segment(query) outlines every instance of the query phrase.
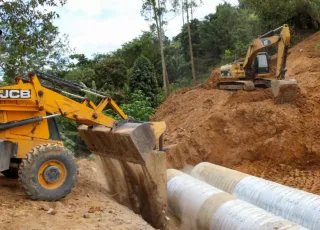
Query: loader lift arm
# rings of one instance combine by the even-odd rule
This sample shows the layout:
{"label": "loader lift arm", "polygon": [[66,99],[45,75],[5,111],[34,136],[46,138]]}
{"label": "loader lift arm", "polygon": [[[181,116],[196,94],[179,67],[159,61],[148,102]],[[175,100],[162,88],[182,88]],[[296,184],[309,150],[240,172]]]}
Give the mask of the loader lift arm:
{"label": "loader lift arm", "polygon": [[127,119],[128,117],[110,97],[103,97],[99,104],[96,105],[88,99],[83,97],[83,101],[80,103],[62,95],[41,85],[39,78],[35,73],[29,73],[29,83],[24,83],[20,77],[15,77],[16,85],[4,87],[1,89],[18,89],[25,90],[30,92],[30,97],[22,100],[21,99],[13,104],[8,101],[14,100],[11,98],[2,98],[0,101],[7,101],[7,103],[2,104],[0,110],[9,111],[33,111],[35,112],[44,110],[51,114],[60,114],[66,118],[73,120],[86,125],[103,125],[112,128],[116,122],[113,118],[106,116],[102,112],[108,104],[113,110],[117,112],[122,119]]}
{"label": "loader lift arm", "polygon": [[[55,77],[39,72],[30,72],[28,75],[28,80],[24,80],[20,77],[15,77],[16,85],[5,86],[1,88],[0,97],[0,111],[25,112],[44,112],[44,114],[59,115],[63,117],[77,122],[81,124],[78,129],[80,134],[86,143],[90,150],[97,154],[139,164],[144,164],[145,155],[151,152],[162,138],[160,138],[165,129],[165,122],[139,122],[131,121],[112,98],[103,95],[99,92],[84,88],[77,84]],[[100,103],[96,105],[87,98],[60,90],[50,89],[41,85],[39,78],[67,87],[79,92],[90,93],[95,95],[101,98]],[[22,119],[1,124],[0,129],[4,130],[32,123],[36,123],[48,117],[44,116],[42,117],[27,117],[27,119]],[[102,113],[106,106],[109,106],[124,120],[118,121]],[[79,102],[61,94],[72,96],[83,100]],[[159,143],[159,148],[163,144]]]}

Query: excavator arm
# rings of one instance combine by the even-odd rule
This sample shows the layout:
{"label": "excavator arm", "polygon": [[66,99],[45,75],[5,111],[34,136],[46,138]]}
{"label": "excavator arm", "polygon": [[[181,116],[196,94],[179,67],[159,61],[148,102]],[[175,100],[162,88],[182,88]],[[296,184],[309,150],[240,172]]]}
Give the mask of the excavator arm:
{"label": "excavator arm", "polygon": [[288,54],[288,50],[290,45],[290,33],[289,29],[287,25],[284,25],[280,35],[281,42],[279,42],[278,47],[278,51],[277,56],[278,54],[277,62],[276,75],[278,79],[285,79],[285,74],[287,70],[286,67],[286,63]]}
{"label": "excavator arm", "polygon": [[[252,65],[258,53],[261,52],[265,48],[278,44],[277,59],[277,66],[276,75],[278,79],[284,79],[285,77],[286,62],[288,49],[290,45],[290,33],[288,25],[284,24],[284,25],[261,36],[253,41],[249,47],[247,53],[243,66],[249,78],[254,78],[254,72],[252,68]],[[274,34],[279,31],[281,29],[280,35]]]}

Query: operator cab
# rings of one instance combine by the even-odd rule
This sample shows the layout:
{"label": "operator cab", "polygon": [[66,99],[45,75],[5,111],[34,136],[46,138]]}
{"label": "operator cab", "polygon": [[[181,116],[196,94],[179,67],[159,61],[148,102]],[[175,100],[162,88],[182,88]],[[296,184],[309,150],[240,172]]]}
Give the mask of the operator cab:
{"label": "operator cab", "polygon": [[259,52],[255,58],[254,63],[253,61],[253,65],[255,72],[255,74],[268,74],[270,71],[270,69],[268,57],[268,53],[266,52]]}

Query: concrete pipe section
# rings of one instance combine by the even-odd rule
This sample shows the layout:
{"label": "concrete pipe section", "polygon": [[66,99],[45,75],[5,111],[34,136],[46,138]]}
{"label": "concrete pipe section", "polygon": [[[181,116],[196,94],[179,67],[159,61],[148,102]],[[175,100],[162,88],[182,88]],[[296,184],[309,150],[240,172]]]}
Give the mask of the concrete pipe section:
{"label": "concrete pipe section", "polygon": [[307,229],[296,224],[274,215],[249,203],[245,202],[206,183],[174,169],[168,169],[167,171],[168,183],[167,184],[169,208],[170,212],[180,219],[181,223],[180,229],[187,230],[212,230],[266,230],[283,229],[290,230]]}
{"label": "concrete pipe section", "polygon": [[195,166],[191,172],[192,176],[220,189],[240,199],[248,202],[274,214],[313,230],[320,230],[320,196],[310,193],[289,187],[273,182],[253,176],[213,164],[204,162]]}

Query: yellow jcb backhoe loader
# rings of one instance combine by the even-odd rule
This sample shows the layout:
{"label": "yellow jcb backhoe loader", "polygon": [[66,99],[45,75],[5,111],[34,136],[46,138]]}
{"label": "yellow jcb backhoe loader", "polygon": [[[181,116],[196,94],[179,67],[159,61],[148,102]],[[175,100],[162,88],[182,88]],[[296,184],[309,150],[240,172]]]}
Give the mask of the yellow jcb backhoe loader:
{"label": "yellow jcb backhoe loader", "polygon": [[[288,25],[284,23],[284,25],[261,36],[253,41],[248,48],[247,54],[244,60],[239,60],[228,65],[222,66],[220,69],[220,75],[216,85],[218,89],[229,90],[238,90],[253,91],[258,86],[260,87],[271,88],[276,102],[281,103],[291,102],[296,93],[296,87],[297,83],[295,79],[285,79],[286,67],[286,63],[288,54],[288,50],[290,46],[290,31]],[[271,68],[267,52],[260,52],[266,49],[264,48],[278,44],[277,51],[276,79],[269,79]],[[279,31],[281,31],[279,35],[274,34]]]}
{"label": "yellow jcb backhoe loader", "polygon": [[[15,78],[16,84],[0,88],[0,172],[8,177],[18,177],[20,182],[26,193],[31,199],[51,201],[58,200],[69,194],[76,183],[77,173],[77,168],[74,158],[68,149],[64,147],[60,137],[55,117],[60,116],[75,121],[80,124],[79,131],[91,151],[98,155],[143,165],[145,156],[157,147],[162,148],[162,135],[165,130],[165,122],[135,122],[129,119],[126,115],[111,98],[103,95],[97,91],[84,88],[81,85],[39,72],[30,72],[27,79],[20,77]],[[100,104],[96,105],[87,98],[54,87],[41,84],[39,79],[50,82],[54,85],[65,87],[80,93],[89,93],[101,98]],[[123,120],[117,121],[110,117],[103,114],[105,106],[109,106],[120,115]],[[92,129],[100,129],[96,137],[90,134]]]}

